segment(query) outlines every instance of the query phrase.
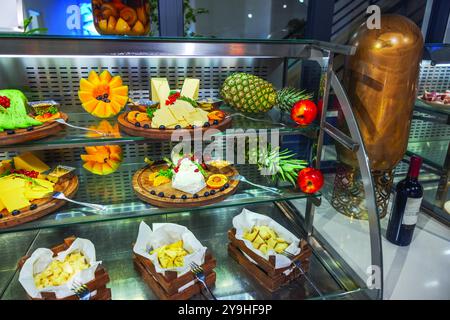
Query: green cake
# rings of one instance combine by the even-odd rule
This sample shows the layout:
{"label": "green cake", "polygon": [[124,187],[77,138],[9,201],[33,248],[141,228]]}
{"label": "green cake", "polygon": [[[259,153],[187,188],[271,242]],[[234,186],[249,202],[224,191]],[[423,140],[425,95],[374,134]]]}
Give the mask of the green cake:
{"label": "green cake", "polygon": [[10,106],[7,108],[0,107],[0,131],[4,131],[6,129],[12,129],[27,128],[31,126],[37,126],[42,125],[42,123],[29,116],[27,112],[27,108],[28,102],[26,97],[21,91],[12,89],[7,89],[3,90],[0,90],[0,97],[7,97],[10,101]]}

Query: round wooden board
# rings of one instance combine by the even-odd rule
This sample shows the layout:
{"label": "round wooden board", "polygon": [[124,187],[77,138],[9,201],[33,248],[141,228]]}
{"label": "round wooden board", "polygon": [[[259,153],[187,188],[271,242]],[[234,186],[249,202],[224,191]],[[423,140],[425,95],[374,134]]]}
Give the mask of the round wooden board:
{"label": "round wooden board", "polygon": [[438,108],[445,110],[450,110],[450,104],[437,103],[435,102],[425,100],[419,96],[418,99],[422,102],[430,106]]}
{"label": "round wooden board", "polygon": [[[42,217],[46,215],[54,212],[64,205],[67,201],[52,198],[48,197],[49,198],[39,199],[31,201],[31,204],[37,204],[38,206],[35,210],[26,209],[22,209],[20,214],[15,216],[9,214],[5,216],[5,213],[3,213],[3,218],[0,218],[0,229],[4,229],[13,227]],[[72,198],[76,193],[78,189],[79,183],[78,177],[74,176],[73,178],[62,183],[57,183],[54,187],[55,191],[63,192],[67,198]]]}
{"label": "round wooden board", "polygon": [[[134,175],[132,181],[133,188],[137,196],[143,201],[158,207],[171,208],[185,208],[203,206],[219,202],[231,195],[235,193],[239,184],[239,180],[229,180],[229,187],[223,191],[216,189],[216,194],[205,197],[204,194],[207,190],[209,192],[214,189],[206,187],[197,193],[200,197],[194,199],[191,194],[172,188],[171,182],[157,187],[152,186],[149,180],[149,175],[153,172],[163,168],[167,168],[167,164],[158,164],[138,170]],[[230,168],[222,173],[229,177],[232,177],[238,174],[238,171],[233,167]],[[164,192],[165,197],[159,197],[158,192]],[[186,200],[180,199],[183,194],[189,197]],[[177,199],[171,199],[170,195],[175,195]],[[154,190],[156,194],[152,195],[150,192]]]}
{"label": "round wooden board", "polygon": [[[38,140],[54,134],[60,131],[64,128],[64,125],[54,121],[50,121],[38,126],[34,126],[32,131],[27,131],[27,129],[16,129],[14,134],[7,134],[6,130],[0,133],[0,146],[16,144],[34,140]],[[61,112],[61,118],[67,122],[68,118],[67,114]]]}
{"label": "round wooden board", "polygon": [[226,113],[225,119],[216,125],[211,125],[208,127],[204,127],[193,129],[162,129],[164,130],[153,128],[145,129],[141,127],[137,127],[133,124],[128,121],[127,118],[128,112],[125,112],[118,117],[118,122],[121,130],[129,135],[133,136],[137,136],[149,138],[157,140],[171,140],[171,137],[174,132],[181,135],[188,132],[192,137],[195,130],[201,130],[202,133],[209,129],[215,129],[220,131],[224,131],[232,126],[232,118]]}

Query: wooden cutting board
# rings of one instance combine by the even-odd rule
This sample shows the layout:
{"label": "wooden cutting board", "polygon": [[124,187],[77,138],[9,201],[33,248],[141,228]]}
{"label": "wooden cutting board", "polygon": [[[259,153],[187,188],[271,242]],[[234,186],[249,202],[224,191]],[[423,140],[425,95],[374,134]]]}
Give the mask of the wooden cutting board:
{"label": "wooden cutting board", "polygon": [[[49,198],[38,199],[31,201],[31,204],[36,204],[37,208],[33,210],[29,208],[20,210],[22,212],[15,216],[6,212],[6,210],[2,211],[3,218],[0,218],[0,229],[4,229],[9,228],[31,221],[35,220],[56,211],[66,203],[66,201],[52,198],[48,197]],[[74,175],[71,179],[64,182],[55,184],[54,189],[56,191],[63,192],[68,198],[72,198],[76,193],[78,189],[79,183],[78,177]]]}
{"label": "wooden cutting board", "polygon": [[[54,121],[49,121],[39,126],[33,126],[33,130],[29,131],[26,129],[16,129],[13,134],[8,134],[6,131],[0,132],[0,146],[3,146],[17,144],[29,141],[32,141],[41,139],[57,133],[63,129],[64,125]],[[61,117],[67,122],[68,118],[68,115],[60,111]]]}
{"label": "wooden cutting board", "polygon": [[[134,175],[132,181],[132,185],[137,197],[146,202],[158,207],[173,208],[185,208],[203,206],[216,203],[221,201],[235,193],[239,184],[239,180],[228,180],[229,187],[222,191],[215,189],[215,194],[207,196],[203,196],[205,192],[211,192],[212,188],[206,187],[197,193],[199,197],[194,199],[192,195],[173,188],[171,182],[155,187],[149,182],[149,175],[153,172],[168,168],[167,164],[156,164],[139,170]],[[230,178],[238,174],[238,171],[231,165],[223,174]],[[160,192],[164,192],[164,197],[157,196]],[[177,199],[170,199],[171,195],[175,195]],[[181,199],[182,195],[186,195],[187,199]],[[155,195],[151,194],[151,190],[155,192]],[[207,169],[207,174],[212,174]]]}
{"label": "wooden cutting board", "polygon": [[211,125],[208,127],[204,127],[193,129],[162,129],[152,128],[146,129],[142,127],[137,127],[133,124],[127,120],[128,111],[118,117],[119,126],[121,130],[129,135],[133,136],[137,136],[149,138],[156,140],[164,141],[171,140],[172,134],[175,132],[181,135],[188,134],[192,137],[194,137],[194,131],[196,132],[201,131],[202,135],[206,130],[211,129],[215,129],[220,131],[224,131],[232,126],[232,118],[226,113],[224,120],[220,122],[216,125]]}

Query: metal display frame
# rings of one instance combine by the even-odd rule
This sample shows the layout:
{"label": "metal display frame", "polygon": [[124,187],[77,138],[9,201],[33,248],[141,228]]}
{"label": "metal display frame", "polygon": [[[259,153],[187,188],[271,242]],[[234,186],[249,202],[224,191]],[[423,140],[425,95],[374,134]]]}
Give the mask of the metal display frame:
{"label": "metal display frame", "polygon": [[[374,288],[376,298],[381,299],[383,295],[383,269],[381,235],[381,230],[379,220],[379,214],[376,203],[374,184],[369,165],[369,160],[359,128],[352,110],[350,102],[342,85],[333,70],[333,61],[336,54],[352,55],[355,51],[355,47],[333,44],[315,40],[279,41],[245,40],[178,39],[121,38],[111,37],[97,38],[29,37],[11,36],[1,36],[2,45],[0,49],[0,57],[16,57],[25,56],[46,59],[54,57],[71,57],[75,59],[79,56],[102,56],[128,58],[161,57],[212,57],[216,58],[227,57],[249,57],[258,59],[269,58],[288,58],[305,59],[324,58],[329,61],[326,70],[323,111],[320,121],[320,129],[317,142],[315,167],[320,169],[323,150],[323,140],[325,134],[352,151],[356,152],[366,196],[366,200],[369,222],[369,233],[371,253],[371,264],[380,268],[381,287]],[[328,98],[332,88],[340,104],[351,136],[348,136],[326,121],[326,117],[328,105]],[[315,206],[321,205],[319,200],[308,197],[305,215],[305,228],[310,244],[318,243],[314,231],[314,218]],[[17,147],[11,146],[10,151],[14,151]],[[293,214],[293,210],[287,210],[288,214]],[[76,146],[67,146],[71,148]]]}

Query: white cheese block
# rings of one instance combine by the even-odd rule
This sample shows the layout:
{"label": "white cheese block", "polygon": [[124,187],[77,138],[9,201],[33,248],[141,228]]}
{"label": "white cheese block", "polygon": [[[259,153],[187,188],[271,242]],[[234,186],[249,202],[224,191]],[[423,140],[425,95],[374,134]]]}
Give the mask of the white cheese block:
{"label": "white cheese block", "polygon": [[203,189],[206,185],[204,177],[195,164],[189,159],[185,158],[181,162],[177,173],[173,176],[172,181],[172,187],[176,189],[187,193],[194,194],[198,192]]}
{"label": "white cheese block", "polygon": [[166,78],[151,78],[151,99],[152,101],[165,103],[170,93],[170,88],[168,82]]}
{"label": "white cheese block", "polygon": [[181,96],[183,96],[196,100],[198,99],[199,92],[199,88],[200,80],[198,79],[189,78],[185,78],[181,92]]}

